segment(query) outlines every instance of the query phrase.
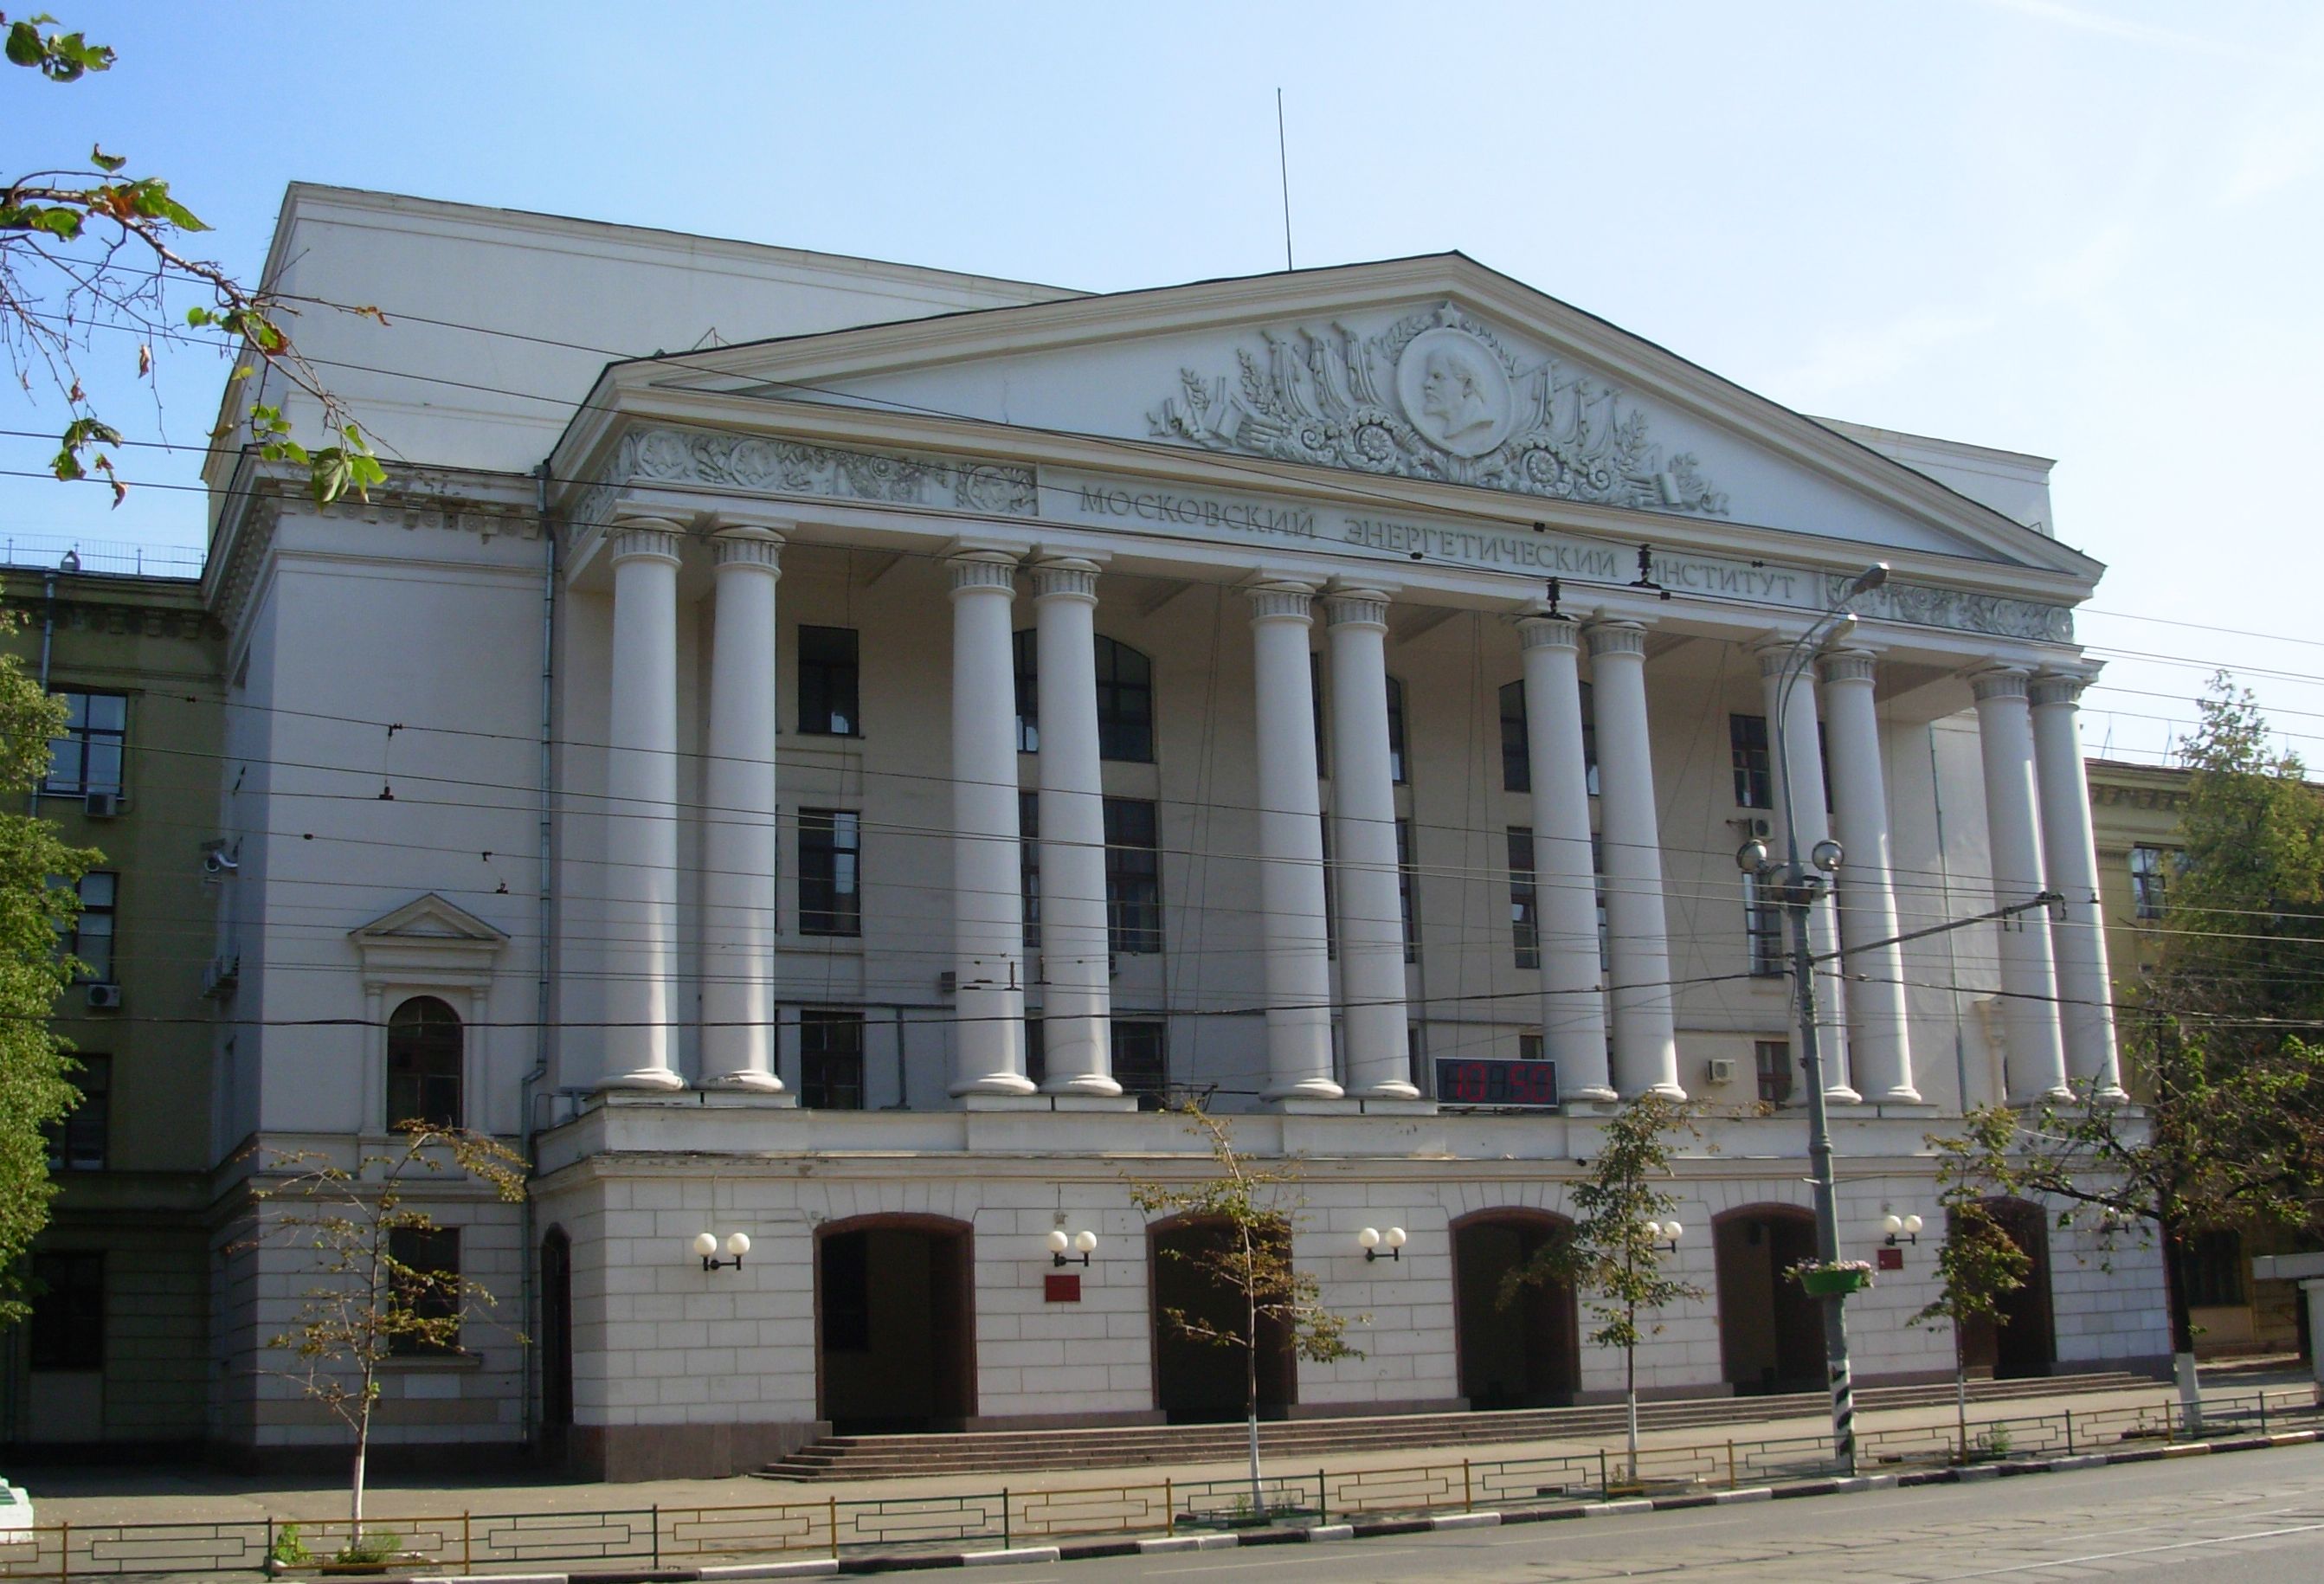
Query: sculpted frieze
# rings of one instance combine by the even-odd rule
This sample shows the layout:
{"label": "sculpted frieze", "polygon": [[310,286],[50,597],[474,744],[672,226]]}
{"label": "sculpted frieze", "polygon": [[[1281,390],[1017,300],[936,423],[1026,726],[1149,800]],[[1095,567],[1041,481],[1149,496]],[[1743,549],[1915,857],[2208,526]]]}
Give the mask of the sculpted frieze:
{"label": "sculpted frieze", "polygon": [[1148,415],[1153,436],[1221,451],[1618,507],[1727,516],[1728,498],[1701,477],[1692,454],[1668,455],[1649,438],[1647,418],[1621,391],[1563,367],[1554,357],[1529,364],[1489,327],[1447,303],[1404,318],[1378,336],[1360,337],[1342,326],[1263,332],[1265,354],[1240,350],[1238,378],[1181,369],[1182,393]]}
{"label": "sculpted frieze", "polygon": [[826,447],[768,437],[656,427],[625,434],[602,483],[584,492],[574,514],[576,524],[591,522],[610,507],[610,494],[627,483],[694,484],[763,493],[800,494],[942,508],[993,515],[1028,517],[1038,514],[1033,469],[990,463]]}
{"label": "sculpted frieze", "polygon": [[[2074,640],[2071,610],[2061,606],[1893,581],[1871,592],[1854,596],[1849,603],[1859,616],[2016,639],[2066,643]],[[1850,579],[1830,574],[1824,578],[1826,604],[1842,598]]]}

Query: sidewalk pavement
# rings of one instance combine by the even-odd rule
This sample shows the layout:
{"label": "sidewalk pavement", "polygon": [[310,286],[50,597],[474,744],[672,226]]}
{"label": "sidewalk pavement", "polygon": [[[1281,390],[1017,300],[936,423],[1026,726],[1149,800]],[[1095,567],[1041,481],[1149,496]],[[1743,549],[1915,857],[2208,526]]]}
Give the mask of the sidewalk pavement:
{"label": "sidewalk pavement", "polygon": [[[380,1518],[761,1506],[1061,1489],[1234,1478],[1246,1464],[1229,1462],[804,1482],[744,1477],[617,1484],[558,1480],[514,1466],[507,1478],[438,1481],[410,1474],[374,1478],[367,1487],[366,1514]],[[42,1523],[170,1523],[344,1518],[347,1458],[338,1448],[317,1448],[310,1476],[240,1476],[196,1465],[35,1469],[18,1480],[34,1498]],[[1594,1456],[1604,1440],[1589,1438],[1352,1451],[1323,1459],[1267,1460],[1269,1474],[1312,1475],[1318,1464],[1336,1472],[1474,1463],[1580,1451]],[[2176,1401],[2166,1385],[2128,1390],[1969,1404],[1970,1427],[1989,1420],[2157,1406]],[[1698,1447],[1818,1435],[1829,1430],[1829,1421],[1816,1416],[1643,1432],[1641,1447]],[[2242,1395],[2313,1384],[2304,1370],[2289,1369],[2224,1373],[2205,1381],[2209,1395]],[[1859,1432],[1952,1426],[1956,1411],[1950,1404],[1858,1414]]]}

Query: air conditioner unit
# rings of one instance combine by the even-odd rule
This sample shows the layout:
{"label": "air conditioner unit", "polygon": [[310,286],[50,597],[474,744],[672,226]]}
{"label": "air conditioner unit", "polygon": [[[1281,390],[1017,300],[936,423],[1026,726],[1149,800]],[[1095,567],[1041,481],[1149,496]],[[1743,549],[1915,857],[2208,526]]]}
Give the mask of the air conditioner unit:
{"label": "air conditioner unit", "polygon": [[1735,1070],[1735,1062],[1733,1058],[1722,1057],[1711,1057],[1707,1060],[1708,1080],[1711,1084],[1724,1084],[1733,1081]]}
{"label": "air conditioner unit", "polygon": [[85,794],[84,804],[85,814],[91,818],[115,818],[121,813],[125,804],[124,795],[117,791],[89,791]]}
{"label": "air conditioner unit", "polygon": [[1751,836],[1756,839],[1766,840],[1772,836],[1772,822],[1766,818],[1754,817],[1748,821]]}
{"label": "air conditioner unit", "polygon": [[86,987],[87,1006],[93,1010],[118,1010],[123,1004],[123,991],[119,984],[108,982],[90,982]]}
{"label": "air conditioner unit", "polygon": [[957,975],[955,971],[944,971],[939,974],[937,981],[937,992],[941,995],[949,995],[956,993],[957,986]]}

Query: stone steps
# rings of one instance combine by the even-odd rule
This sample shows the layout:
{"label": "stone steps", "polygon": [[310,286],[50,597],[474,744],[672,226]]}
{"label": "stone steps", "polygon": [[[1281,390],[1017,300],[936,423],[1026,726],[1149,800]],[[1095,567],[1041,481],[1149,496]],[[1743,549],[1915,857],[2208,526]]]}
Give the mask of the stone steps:
{"label": "stone steps", "polygon": [[[820,1438],[759,1472],[759,1477],[792,1481],[1198,1464],[1239,1460],[1247,1450],[1247,1428],[1233,1423],[1038,1431],[839,1435]],[[1260,1425],[1261,1453],[1268,1458],[1325,1457],[1354,1451],[1556,1440],[1592,1440],[1620,1435],[1626,1422],[1621,1404],[1570,1408],[1271,1422]],[[1700,1429],[1823,1416],[1828,1406],[1822,1393],[1781,1395],[1665,1400],[1640,1404],[1639,1423],[1644,1430]],[[2108,1372],[1970,1385],[1971,1400],[1981,1404],[2152,1387],[2147,1377]],[[1860,1409],[1875,1411],[1943,1405],[1954,1400],[1950,1385],[1868,1388],[1858,1394]]]}

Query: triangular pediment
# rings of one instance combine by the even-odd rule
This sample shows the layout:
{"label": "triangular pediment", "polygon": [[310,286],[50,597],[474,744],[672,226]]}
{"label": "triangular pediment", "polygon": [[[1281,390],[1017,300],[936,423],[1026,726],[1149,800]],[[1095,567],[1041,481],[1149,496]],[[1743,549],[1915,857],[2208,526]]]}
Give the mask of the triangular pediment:
{"label": "triangular pediment", "polygon": [[[1454,253],[972,312],[616,365],[607,376],[615,387],[857,409],[881,418],[941,420],[1122,442],[1148,466],[1168,452],[1246,473],[1257,483],[1295,468],[1319,487],[1376,492],[1401,483],[1471,488],[1554,515],[1562,504],[1770,530],[2095,579],[2098,565],[2021,522],[1843,432],[1763,399],[1657,346]],[[964,476],[958,489],[991,488],[990,481]]]}
{"label": "triangular pediment", "polygon": [[503,932],[431,891],[349,933],[359,943],[406,942],[463,943],[496,946],[509,938]]}

